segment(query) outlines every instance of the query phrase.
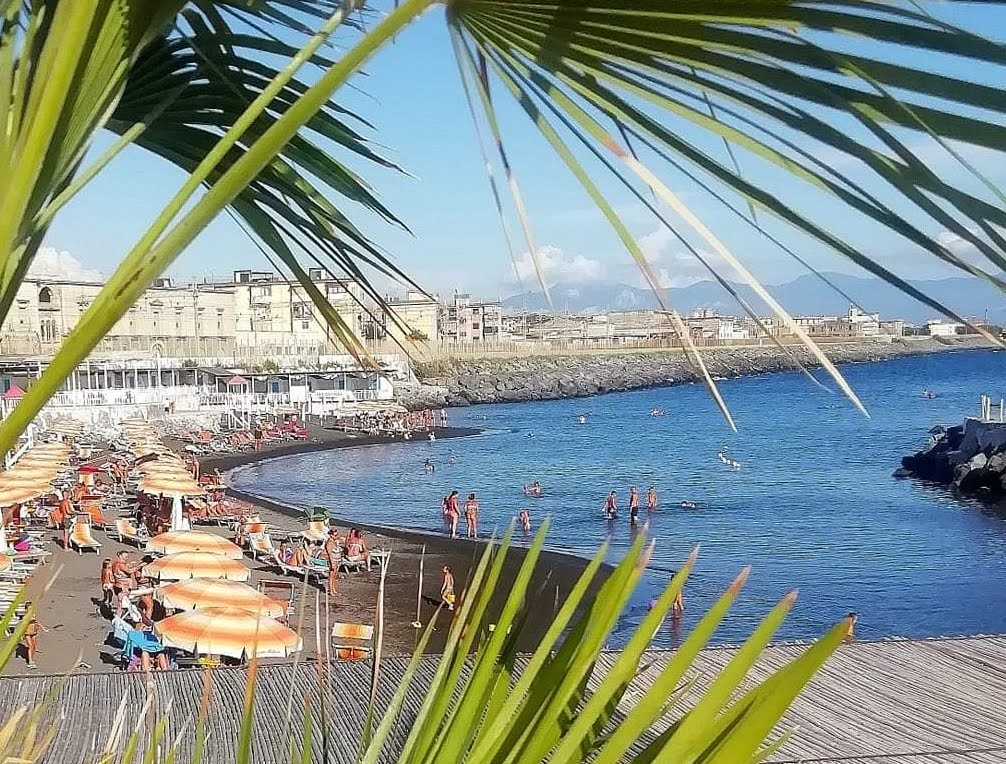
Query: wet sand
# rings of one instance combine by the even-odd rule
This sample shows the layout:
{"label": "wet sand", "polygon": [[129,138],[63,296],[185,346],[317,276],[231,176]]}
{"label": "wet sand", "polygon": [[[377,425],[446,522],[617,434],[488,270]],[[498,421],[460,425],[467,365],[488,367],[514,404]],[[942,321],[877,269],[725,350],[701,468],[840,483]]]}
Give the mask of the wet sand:
{"label": "wet sand", "polygon": [[[38,618],[49,631],[40,636],[36,673],[63,674],[83,662],[79,670],[114,671],[113,649],[103,644],[110,630],[109,622],[97,614],[95,602],[101,596],[98,578],[101,561],[123,548],[129,550],[134,563],[142,557],[141,551],[113,540],[101,531],[94,532],[102,546],[100,555],[89,551],[83,555],[61,549],[55,531],[48,537],[53,554],[48,565],[38,567],[27,583],[28,598],[39,603]],[[463,589],[484,547],[484,543],[398,529],[378,527],[340,517],[333,521],[343,534],[351,527],[363,529],[370,548],[391,551],[385,589],[383,649],[386,655],[411,655],[422,632],[411,625],[416,619],[420,563],[424,570],[418,620],[425,626],[438,610],[443,565],[451,565],[459,592]],[[305,658],[325,657],[332,622],[374,624],[380,573],[376,564],[371,571],[341,574],[336,597],[329,600],[319,586],[306,585],[246,556],[244,561],[252,571],[251,586],[265,579],[297,582],[295,612],[289,624],[302,635]],[[519,637],[520,650],[533,650],[586,564],[582,558],[555,552],[544,552],[533,575],[526,621]],[[202,459],[202,469],[225,471],[260,460],[318,450],[388,442],[388,438],[350,437],[330,431],[312,432],[312,441],[279,445],[257,453],[247,452]],[[228,489],[229,494],[259,506],[263,521],[281,529],[299,530],[304,527],[299,510]],[[527,550],[514,546],[507,555],[501,578],[490,606],[490,617],[501,609]],[[443,610],[427,652],[442,652],[452,613]],[[4,675],[29,674],[21,656],[9,662]],[[439,438],[472,436],[477,430],[450,428],[437,431]],[[200,525],[198,529],[230,537],[229,529]],[[43,598],[42,590],[58,569],[58,578]],[[594,587],[606,576],[606,567]]]}

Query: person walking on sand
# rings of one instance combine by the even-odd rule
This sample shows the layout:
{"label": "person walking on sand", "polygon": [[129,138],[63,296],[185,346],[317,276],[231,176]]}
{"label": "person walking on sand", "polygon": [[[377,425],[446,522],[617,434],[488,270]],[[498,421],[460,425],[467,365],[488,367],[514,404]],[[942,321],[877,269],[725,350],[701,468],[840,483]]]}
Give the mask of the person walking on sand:
{"label": "person walking on sand", "polygon": [[341,554],[341,548],[338,531],[334,528],[330,528],[326,541],[325,541],[323,553],[329,567],[328,574],[328,592],[331,597],[337,595],[337,582],[339,566]]}
{"label": "person walking on sand", "polygon": [[617,519],[618,515],[617,506],[617,495],[616,491],[611,491],[606,500],[604,508],[604,512],[606,519],[611,520]]}
{"label": "person walking on sand", "polygon": [[647,506],[648,512],[652,513],[656,510],[658,497],[656,492],[653,486],[650,486],[647,491]]}
{"label": "person walking on sand", "polygon": [[48,632],[48,629],[43,626],[38,620],[34,618],[30,620],[28,625],[21,640],[21,644],[25,649],[26,654],[27,668],[32,669],[36,669],[35,657],[38,651],[38,640],[40,632]]}
{"label": "person walking on sand", "polygon": [[634,525],[638,522],[639,506],[639,497],[638,492],[635,486],[630,486],[628,503],[630,514],[630,523]]}
{"label": "person walking on sand", "polygon": [[457,528],[460,514],[460,510],[457,490],[453,490],[447,498],[447,507],[446,505],[447,520],[449,521],[451,538],[457,538]]}
{"label": "person walking on sand", "polygon": [[446,606],[448,610],[453,611],[456,598],[454,591],[454,577],[450,566],[445,564],[442,570],[443,574],[443,580],[441,590],[441,597],[442,603]]}
{"label": "person walking on sand", "polygon": [[479,503],[476,499],[475,493],[470,493],[464,507],[467,529],[467,536],[471,539],[477,539],[477,529],[479,509]]}

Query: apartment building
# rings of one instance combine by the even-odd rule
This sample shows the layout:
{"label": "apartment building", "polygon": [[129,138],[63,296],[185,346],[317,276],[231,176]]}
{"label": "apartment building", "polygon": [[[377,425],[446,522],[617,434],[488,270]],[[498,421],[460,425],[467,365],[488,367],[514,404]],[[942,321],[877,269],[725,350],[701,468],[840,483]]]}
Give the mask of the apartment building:
{"label": "apartment building", "polygon": [[440,335],[445,342],[471,343],[499,341],[502,337],[502,303],[498,301],[474,301],[469,294],[454,293],[452,302],[440,307]]}

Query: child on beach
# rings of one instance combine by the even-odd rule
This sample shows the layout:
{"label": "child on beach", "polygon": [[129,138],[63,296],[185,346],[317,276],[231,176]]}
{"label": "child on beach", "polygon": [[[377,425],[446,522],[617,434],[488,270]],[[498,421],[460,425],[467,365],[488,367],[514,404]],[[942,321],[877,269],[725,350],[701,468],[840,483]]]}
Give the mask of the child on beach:
{"label": "child on beach", "polygon": [[448,610],[453,611],[455,602],[454,583],[454,579],[452,571],[449,565],[445,565],[442,570],[443,574],[443,581],[441,589],[441,598],[444,605],[446,605]]}
{"label": "child on beach", "polygon": [[102,593],[102,599],[101,606],[110,608],[113,603],[113,594],[114,582],[112,570],[112,561],[109,557],[103,560],[100,575],[100,582]]}

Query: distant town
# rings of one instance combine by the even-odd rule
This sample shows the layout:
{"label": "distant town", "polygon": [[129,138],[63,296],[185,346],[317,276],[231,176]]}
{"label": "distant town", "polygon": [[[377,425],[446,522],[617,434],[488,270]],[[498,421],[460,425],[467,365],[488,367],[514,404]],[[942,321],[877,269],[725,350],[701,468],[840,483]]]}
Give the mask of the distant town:
{"label": "distant town", "polygon": [[[249,356],[310,356],[344,352],[302,285],[266,271],[237,270],[231,280],[181,284],[160,278],[111,330],[99,349],[108,352],[157,353],[166,357]],[[309,271],[310,280],[325,295],[348,327],[374,352],[394,352],[401,345],[439,350],[496,346],[509,343],[547,343],[557,346],[624,346],[681,342],[668,314],[653,309],[565,314],[544,311],[506,310],[500,300],[484,300],[457,292],[441,300],[420,291],[409,291],[380,307],[355,280],[335,277],[318,267]],[[21,285],[15,302],[0,330],[1,355],[51,355],[72,329],[103,286],[99,282],[30,278]],[[879,341],[905,335],[953,336],[973,331],[963,324],[937,319],[913,326],[896,316],[883,316],[851,305],[844,315],[804,315],[795,318],[811,337],[826,340],[873,338]],[[725,315],[712,308],[692,311],[682,318],[694,343],[736,345],[765,338],[768,333],[782,338],[792,333],[772,317],[762,317],[760,326],[749,317]]]}

